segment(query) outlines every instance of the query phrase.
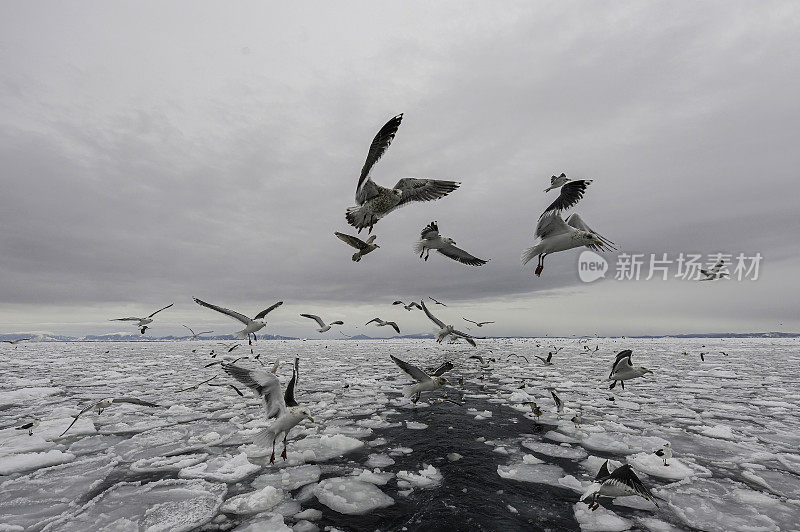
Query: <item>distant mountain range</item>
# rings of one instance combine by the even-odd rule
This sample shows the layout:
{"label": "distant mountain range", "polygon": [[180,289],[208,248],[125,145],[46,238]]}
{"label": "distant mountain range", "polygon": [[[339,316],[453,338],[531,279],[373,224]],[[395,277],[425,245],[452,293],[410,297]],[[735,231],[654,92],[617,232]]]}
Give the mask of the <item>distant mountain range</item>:
{"label": "distant mountain range", "polygon": [[[0,341],[9,341],[21,338],[30,338],[32,342],[105,342],[184,341],[189,340],[191,336],[171,336],[155,337],[133,333],[118,332],[104,335],[89,335],[81,337],[77,337],[44,333],[22,333],[0,334]],[[628,335],[627,338],[780,338],[795,338],[800,337],[800,333],[774,332],[756,332],[752,333],[703,333],[660,335]],[[435,337],[431,334],[412,334],[389,337],[390,338],[374,337],[360,334],[350,337],[337,337],[324,338],[330,340],[370,340],[393,339],[431,339]],[[202,340],[227,341],[242,340],[232,335],[203,336]],[[259,335],[259,340],[298,340],[301,338],[278,335],[266,335]],[[488,337],[491,338],[525,338],[520,336],[509,336],[507,337]],[[576,337],[564,337],[551,336],[547,338],[578,338]],[[617,339],[622,336],[612,336]],[[529,338],[543,338],[539,336]]]}

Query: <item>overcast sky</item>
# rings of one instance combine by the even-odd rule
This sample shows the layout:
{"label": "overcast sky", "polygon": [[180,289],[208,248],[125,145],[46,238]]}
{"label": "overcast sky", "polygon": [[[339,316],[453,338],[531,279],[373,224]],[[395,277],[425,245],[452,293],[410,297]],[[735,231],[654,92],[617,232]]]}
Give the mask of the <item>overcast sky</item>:
{"label": "overcast sky", "polygon": [[[487,333],[510,335],[611,334],[799,330],[800,134],[800,5],[793,2],[419,2],[14,2],[0,5],[0,332],[39,331],[76,335],[134,329],[108,318],[147,314],[174,301],[149,331],[156,336],[182,333],[181,323],[229,334],[237,324],[191,302],[192,295],[251,315],[280,299],[287,303],[271,315],[267,332],[318,337],[300,311],[346,321],[345,332],[384,333],[362,325],[374,316],[397,320],[404,332],[431,332],[432,326],[422,314],[391,306],[390,302],[433,296],[450,304],[435,310],[448,324],[470,319],[498,321]],[[595,179],[576,211],[596,230],[617,243],[625,253],[762,253],[758,281],[614,281],[614,253],[608,278],[586,285],[577,278],[578,249],[549,256],[541,279],[519,265],[521,250],[534,244],[535,220],[557,193],[543,194],[552,173]],[[406,176],[456,179],[463,187],[440,201],[410,205],[381,220],[375,229],[381,248],[356,264],[333,231],[352,232],[345,219],[371,138],[390,117],[406,114],[395,141],[373,170],[374,181],[389,186]],[[410,250],[421,229],[433,219],[467,251],[492,261],[478,269],[434,255],[424,263]]]}

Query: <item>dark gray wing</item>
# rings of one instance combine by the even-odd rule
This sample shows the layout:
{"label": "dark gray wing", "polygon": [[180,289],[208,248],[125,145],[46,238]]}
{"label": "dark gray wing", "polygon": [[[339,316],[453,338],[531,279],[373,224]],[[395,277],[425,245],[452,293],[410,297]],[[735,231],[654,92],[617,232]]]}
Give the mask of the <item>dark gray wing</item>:
{"label": "dark gray wing", "polygon": [[445,328],[445,324],[440,320],[434,316],[432,314],[427,308],[423,300],[421,303],[422,309],[431,321],[432,321],[438,326],[441,328]]}
{"label": "dark gray wing", "polygon": [[338,237],[338,238],[352,247],[359,250],[363,250],[369,246],[362,240],[354,236],[349,235],[338,232],[334,232],[334,235]]}
{"label": "dark gray wing", "polygon": [[402,178],[395,184],[394,189],[402,192],[401,198],[397,208],[413,201],[428,201],[440,199],[458,188],[460,183],[453,181],[429,179],[407,178]]}
{"label": "dark gray wing", "polygon": [[542,239],[555,235],[563,233],[567,233],[571,231],[570,227],[567,225],[558,213],[551,213],[546,216],[539,218],[535,232],[535,236]]}
{"label": "dark gray wing", "polygon": [[124,403],[133,404],[142,406],[153,407],[159,407],[159,405],[154,403],[130,397],[121,397],[117,398],[113,398],[112,401],[113,404]]}
{"label": "dark gray wing", "polygon": [[212,304],[206,302],[199,299],[195,297],[194,301],[198,304],[224,314],[237,320],[247,325],[253,320],[238,312],[225,308]]}
{"label": "dark gray wing", "polygon": [[561,187],[559,196],[545,210],[541,216],[545,216],[548,212],[559,212],[567,209],[578,203],[583,196],[586,189],[593,180],[575,180],[569,182]]}
{"label": "dark gray wing", "polygon": [[299,406],[294,396],[295,389],[299,375],[299,357],[295,357],[295,361],[293,371],[293,375],[287,386],[284,397],[284,401],[287,407]]}
{"label": "dark gray wing", "polygon": [[606,478],[610,477],[610,473],[608,469],[608,460],[606,460],[602,465],[598,473],[595,478],[595,481],[601,481]]}
{"label": "dark gray wing", "polygon": [[451,361],[446,361],[438,367],[431,375],[434,376],[441,376],[448,371],[449,371],[454,368],[454,366]]}
{"label": "dark gray wing", "polygon": [[609,483],[618,483],[626,486],[634,491],[639,495],[649,500],[658,506],[654,496],[650,490],[644,485],[629,464],[625,464],[617,469],[608,476],[604,482]]}
{"label": "dark gray wing", "polygon": [[266,309],[260,312],[256,315],[254,319],[261,319],[265,317],[268,313],[277,308],[283,304],[283,301],[279,301]]}
{"label": "dark gray wing", "polygon": [[438,229],[438,224],[434,221],[429,224],[422,230],[420,235],[422,239],[433,239],[439,236]]}
{"label": "dark gray wing", "polygon": [[557,396],[555,392],[551,390],[551,394],[553,398],[555,404],[557,408],[561,408],[562,403],[561,399]]}
{"label": "dark gray wing", "polygon": [[632,350],[627,349],[622,351],[617,355],[610,374],[609,377],[615,372],[618,366],[622,363],[627,363],[627,365],[632,366],[631,358],[632,354]]}
{"label": "dark gray wing", "polygon": [[320,317],[316,315],[306,314],[300,314],[301,317],[303,317],[315,320],[321,328],[326,326],[326,325]]}
{"label": "dark gray wing", "polygon": [[467,265],[476,266],[481,266],[487,263],[487,260],[480,259],[474,256],[462,249],[452,245],[453,244],[448,244],[438,249],[439,252],[447,257]]}
{"label": "dark gray wing", "polygon": [[254,391],[263,398],[268,419],[286,412],[286,405],[280,389],[280,383],[275,374],[262,369],[252,370],[231,364],[223,364],[222,367],[226,373]]}
{"label": "dark gray wing", "polygon": [[374,138],[370,146],[367,157],[363,166],[356,191],[356,203],[363,204],[377,193],[377,186],[373,183],[369,177],[371,169],[374,165],[382,156],[388,148],[396,134],[404,114],[399,114],[388,121],[379,131]]}
{"label": "dark gray wing", "polygon": [[175,304],[173,303],[160,309],[154,312],[147,317],[150,318],[151,318],[156,314],[160,312],[173,306]]}
{"label": "dark gray wing", "polygon": [[390,321],[385,323],[395,329],[398,334],[400,334],[400,330],[399,327],[396,322],[392,322]]}
{"label": "dark gray wing", "polygon": [[431,380],[429,376],[422,370],[418,367],[401,360],[397,358],[390,354],[391,359],[407,374],[415,380],[419,382],[425,382]]}

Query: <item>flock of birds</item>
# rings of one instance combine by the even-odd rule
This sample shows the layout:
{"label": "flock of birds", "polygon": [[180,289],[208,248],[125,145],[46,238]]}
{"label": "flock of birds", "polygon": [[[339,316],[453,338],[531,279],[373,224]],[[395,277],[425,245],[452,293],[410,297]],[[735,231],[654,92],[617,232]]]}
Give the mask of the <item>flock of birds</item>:
{"label": "flock of birds", "polygon": [[[373,139],[360,175],[355,196],[357,205],[346,210],[346,221],[360,232],[365,229],[371,234],[376,223],[393,211],[411,202],[437,200],[458,189],[461,183],[449,180],[402,178],[391,189],[377,185],[370,176],[373,166],[385,153],[395,136],[402,120],[401,113],[388,121]],[[582,246],[601,251],[616,249],[614,243],[590,228],[576,212],[564,220],[561,212],[576,206],[592,181],[587,179],[572,180],[563,174],[551,177],[551,184],[545,191],[560,189],[559,195],[539,217],[535,232],[539,242],[522,253],[523,265],[538,257],[535,275],[541,275],[546,257],[550,254]],[[272,447],[271,464],[275,459],[275,445],[282,435],[284,446],[281,456],[286,459],[287,436],[291,429],[305,419],[313,420],[310,409],[297,403],[295,395],[299,377],[299,359],[295,358],[291,379],[283,392],[276,373],[280,366],[249,368],[224,360],[216,361],[224,372],[260,397],[270,425],[255,437],[256,444]],[[592,510],[597,508],[599,498],[634,494],[655,502],[655,498],[627,464],[610,473],[606,462],[582,499],[592,497]],[[426,262],[432,249],[448,258],[467,265],[482,266],[488,262],[456,246],[456,241],[439,233],[438,222],[433,221],[423,229],[413,249]],[[429,374],[415,365],[391,356],[392,361],[414,382],[403,391],[415,404],[423,394],[452,384],[444,375],[454,366],[448,361]],[[247,338],[251,346],[257,335],[267,324],[266,317],[284,303],[279,301],[250,318],[242,313],[194,298],[195,303],[239,321],[245,327],[234,333],[239,339]],[[459,330],[435,316],[423,300],[406,303],[399,300],[392,302],[408,311],[421,310],[436,327],[436,342],[464,340],[474,347],[480,338]],[[611,387],[653,372],[647,368],[633,365],[631,350],[624,350],[617,355],[608,378]],[[83,414],[95,411],[99,414],[105,409],[121,403],[147,407],[158,407],[153,403],[131,397],[111,397],[90,404],[79,411],[63,436]],[[336,232],[335,236],[357,250],[351,259],[357,262],[380,247],[374,234],[365,241],[356,236]],[[117,318],[111,321],[134,322],[141,334],[145,334],[157,314],[171,308],[170,304],[144,317]],[[330,331],[333,326],[345,324],[340,320],[328,322],[316,314],[303,313],[299,316],[315,321],[321,334]],[[391,328],[400,334],[398,323],[376,317],[366,323]],[[242,397],[242,392],[232,384],[212,383],[216,376],[185,390],[195,389],[202,384],[231,387]],[[702,273],[710,280],[721,277],[721,263]],[[668,445],[657,452],[667,466],[672,453]],[[184,324],[194,340],[214,331],[196,331]],[[495,322],[463,319],[479,329]],[[552,391],[558,415],[563,414],[563,401]],[[32,433],[39,421],[35,420],[17,428]],[[536,355],[546,365],[553,365],[554,348],[546,358]],[[534,403],[529,403],[536,419],[543,411]],[[577,425],[582,422],[578,413],[571,420]],[[448,306],[430,297],[435,305]],[[17,344],[27,338],[7,342]],[[227,350],[236,350],[237,343]]]}

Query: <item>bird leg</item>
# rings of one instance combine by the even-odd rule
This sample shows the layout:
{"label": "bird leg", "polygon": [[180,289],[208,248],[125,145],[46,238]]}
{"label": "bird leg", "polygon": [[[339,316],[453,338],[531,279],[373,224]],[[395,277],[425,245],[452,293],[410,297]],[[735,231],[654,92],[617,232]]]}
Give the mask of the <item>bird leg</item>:
{"label": "bird leg", "polygon": [[426,251],[426,255],[424,260],[427,261],[429,257],[430,252],[430,248],[427,248]]}
{"label": "bird leg", "polygon": [[618,381],[613,381],[611,385],[610,384],[609,389],[614,389],[616,385],[616,382]]}
{"label": "bird leg", "polygon": [[624,391],[625,386],[624,383],[624,382],[625,381],[620,381],[621,386]]}
{"label": "bird leg", "polygon": [[540,254],[542,255],[539,255],[539,262],[535,271],[535,274],[538,278],[540,276],[543,270],[544,262],[544,254]]}
{"label": "bird leg", "polygon": [[273,439],[273,443],[272,452],[269,463],[272,464],[274,464],[275,460],[275,439]]}
{"label": "bird leg", "polygon": [[284,446],[281,456],[285,462],[286,458],[287,460],[287,450],[286,452],[287,444],[287,435],[285,432],[284,441]]}
{"label": "bird leg", "polygon": [[669,466],[668,462],[667,464],[667,460],[665,457],[664,462],[664,466]]}

